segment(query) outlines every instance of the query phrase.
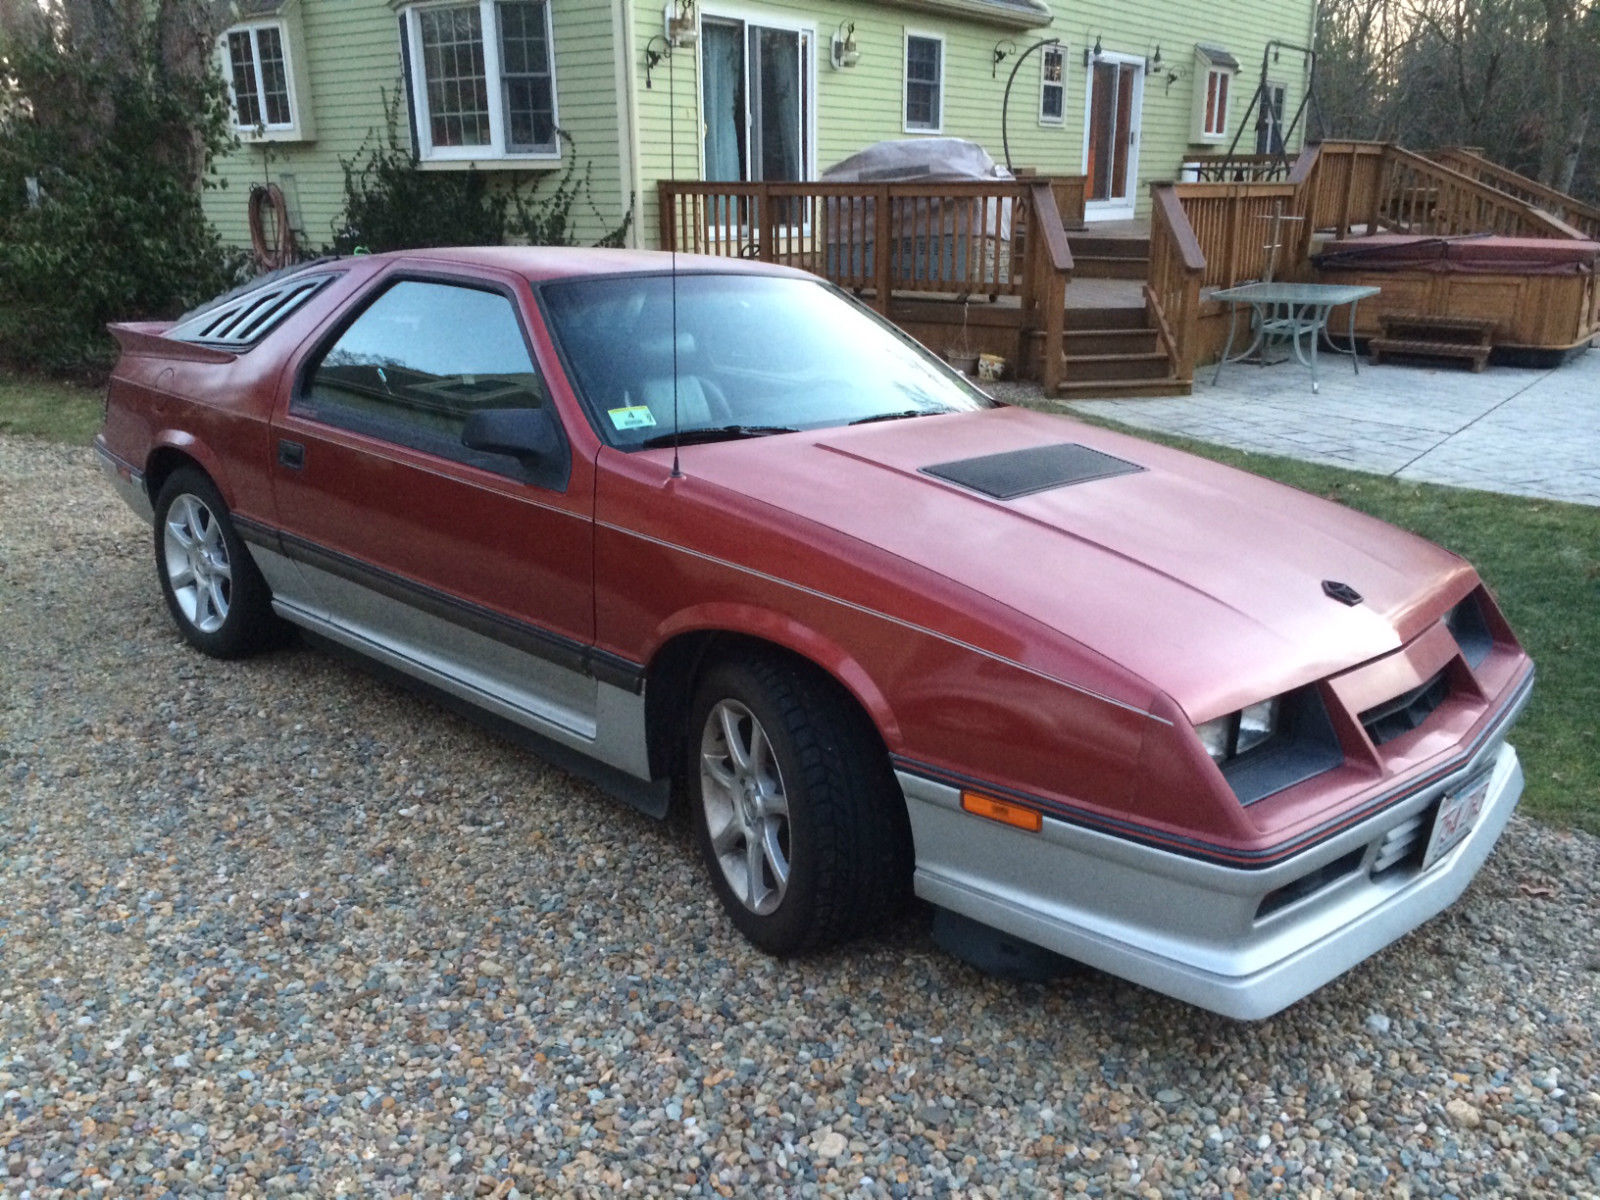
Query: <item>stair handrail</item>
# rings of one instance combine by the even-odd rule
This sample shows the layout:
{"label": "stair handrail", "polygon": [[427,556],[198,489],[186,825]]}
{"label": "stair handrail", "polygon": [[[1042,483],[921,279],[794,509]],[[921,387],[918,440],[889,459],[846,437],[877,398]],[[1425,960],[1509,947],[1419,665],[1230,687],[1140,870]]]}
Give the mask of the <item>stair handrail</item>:
{"label": "stair handrail", "polygon": [[1144,292],[1146,306],[1171,361],[1175,378],[1183,383],[1192,383],[1198,348],[1197,340],[1201,282],[1208,264],[1173,182],[1152,183],[1150,269]]}
{"label": "stair handrail", "polygon": [[1059,387],[1063,367],[1066,290],[1075,265],[1051,182],[1047,179],[1028,180],[1028,252],[1027,285],[1023,301],[1034,306],[1034,321],[1042,313],[1043,336],[1041,382],[1047,391],[1053,392]]}
{"label": "stair handrail", "polygon": [[1466,147],[1446,147],[1427,152],[1427,157],[1506,194],[1549,212],[1592,239],[1600,239],[1600,206],[1594,205],[1495,162]]}
{"label": "stair handrail", "polygon": [[[1391,143],[1384,146],[1385,176],[1382,191],[1386,200],[1393,183],[1393,172],[1396,167],[1407,167],[1422,175],[1433,174],[1443,183],[1469,193],[1487,205],[1501,209],[1523,226],[1528,235],[1583,240],[1584,235],[1571,225],[1529,203],[1424,156]],[[1478,230],[1461,230],[1462,234]]]}

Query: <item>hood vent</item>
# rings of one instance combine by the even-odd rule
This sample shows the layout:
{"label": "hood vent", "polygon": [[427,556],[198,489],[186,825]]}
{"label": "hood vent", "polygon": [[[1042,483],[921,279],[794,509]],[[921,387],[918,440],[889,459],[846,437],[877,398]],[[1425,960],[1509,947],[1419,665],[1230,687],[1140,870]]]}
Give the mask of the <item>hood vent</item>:
{"label": "hood vent", "polygon": [[1143,467],[1076,443],[1064,443],[995,454],[924,467],[922,472],[1000,500],[1009,500],[1063,486],[1143,471]]}

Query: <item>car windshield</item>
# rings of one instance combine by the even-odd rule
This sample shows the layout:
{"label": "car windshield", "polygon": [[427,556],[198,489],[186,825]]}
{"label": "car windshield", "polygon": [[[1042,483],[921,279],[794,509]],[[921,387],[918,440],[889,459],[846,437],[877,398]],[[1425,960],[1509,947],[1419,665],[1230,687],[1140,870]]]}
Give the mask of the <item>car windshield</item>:
{"label": "car windshield", "polygon": [[687,442],[735,438],[992,407],[995,403],[894,327],[819,281],[758,275],[681,274],[677,277],[675,322],[671,275],[604,277],[546,285],[541,293],[551,326],[578,389],[606,440],[624,449],[661,444],[673,436],[675,402],[678,430]]}

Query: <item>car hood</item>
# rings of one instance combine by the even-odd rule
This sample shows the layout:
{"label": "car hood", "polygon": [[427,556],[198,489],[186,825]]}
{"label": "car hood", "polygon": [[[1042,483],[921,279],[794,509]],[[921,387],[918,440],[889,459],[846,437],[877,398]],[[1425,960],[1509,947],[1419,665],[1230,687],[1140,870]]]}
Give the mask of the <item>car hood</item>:
{"label": "car hood", "polygon": [[[1023,617],[1057,631],[1127,668],[1173,697],[1196,722],[1394,651],[1474,585],[1476,574],[1462,559],[1422,539],[1332,502],[1197,457],[1064,418],[1013,407],[700,447],[685,467],[704,480],[856,539],[971,589],[974,608],[1004,622]],[[927,467],[1067,442],[1134,463],[1140,470],[1051,487],[1012,499],[998,499],[928,473]],[[1324,582],[1352,588],[1362,599],[1351,606],[1327,595]]]}

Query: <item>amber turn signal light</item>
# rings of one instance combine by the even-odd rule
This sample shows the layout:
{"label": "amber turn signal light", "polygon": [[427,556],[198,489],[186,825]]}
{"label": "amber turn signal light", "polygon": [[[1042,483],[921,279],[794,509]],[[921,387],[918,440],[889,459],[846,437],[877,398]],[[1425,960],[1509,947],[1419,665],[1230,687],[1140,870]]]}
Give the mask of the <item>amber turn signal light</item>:
{"label": "amber turn signal light", "polygon": [[1033,810],[999,800],[989,796],[964,790],[961,794],[961,806],[967,812],[1031,832],[1038,832],[1043,824],[1041,814]]}

